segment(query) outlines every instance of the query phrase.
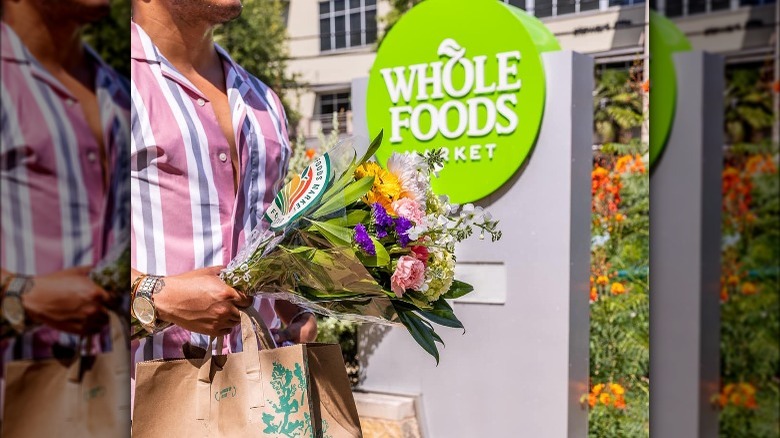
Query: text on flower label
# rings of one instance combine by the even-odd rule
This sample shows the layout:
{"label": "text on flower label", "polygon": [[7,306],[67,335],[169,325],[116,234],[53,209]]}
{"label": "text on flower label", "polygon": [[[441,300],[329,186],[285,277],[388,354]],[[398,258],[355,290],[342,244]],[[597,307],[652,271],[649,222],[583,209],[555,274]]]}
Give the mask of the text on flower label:
{"label": "text on flower label", "polygon": [[[515,110],[518,101],[516,93],[521,89],[521,81],[517,76],[521,55],[519,51],[498,52],[492,61],[496,64],[497,77],[491,79],[489,84],[485,74],[488,56],[481,55],[470,58],[465,57],[466,51],[454,39],[446,38],[440,44],[437,52],[439,56],[450,57],[446,62],[442,61],[381,69],[380,72],[393,105],[401,102],[407,105],[389,107],[391,119],[391,143],[403,142],[402,130],[408,130],[417,141],[429,141],[439,133],[447,139],[454,139],[465,135],[469,137],[482,137],[494,131],[499,134],[508,134],[516,131],[519,120]],[[457,68],[462,74],[462,82],[456,84],[452,76]],[[449,121],[450,114],[456,114],[454,127]],[[456,100],[468,95],[474,95],[464,101]],[[496,98],[489,98],[481,95],[492,95],[499,92]],[[438,105],[427,102],[444,100]],[[418,103],[414,106],[409,105],[413,99]]]}
{"label": "text on flower label", "polygon": [[284,187],[277,195],[265,214],[266,219],[271,222],[271,229],[275,230],[283,228],[288,224],[301,216],[309,207],[317,202],[326,189],[331,178],[331,168],[329,155],[327,153],[316,159],[302,172],[300,176],[296,176],[289,182]]}

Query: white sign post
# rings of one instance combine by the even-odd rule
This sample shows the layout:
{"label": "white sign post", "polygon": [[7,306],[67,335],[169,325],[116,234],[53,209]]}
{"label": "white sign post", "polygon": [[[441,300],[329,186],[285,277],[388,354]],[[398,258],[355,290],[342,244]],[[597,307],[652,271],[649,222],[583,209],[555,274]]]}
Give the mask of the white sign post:
{"label": "white sign post", "polygon": [[[543,54],[547,86],[545,112],[537,143],[525,165],[500,189],[479,202],[501,220],[502,239],[497,243],[479,241],[477,235],[460,245],[457,256],[459,277],[475,286],[475,292],[465,301],[455,303],[455,311],[466,327],[466,333],[446,328],[437,329],[446,343],[438,368],[431,357],[419,348],[403,326],[384,331],[362,325],[359,352],[365,377],[361,390],[420,396],[423,428],[426,436],[454,438],[495,437],[583,437],[587,435],[587,411],[579,401],[588,391],[590,197],[590,174],[592,162],[592,117],[593,63],[589,56],[570,52],[551,52]],[[366,132],[365,109],[366,79],[352,81],[352,99],[355,133],[369,138],[377,134]],[[474,174],[471,183],[480,185],[480,175]]]}
{"label": "white sign post", "polygon": [[677,92],[675,118],[667,144],[650,176],[650,285],[650,313],[652,317],[650,328],[650,367],[651,381],[650,416],[652,437],[718,437],[718,412],[710,399],[719,392],[720,369],[719,365],[720,319],[721,177],[724,141],[723,124],[723,92],[725,84],[723,59],[719,56],[697,52],[682,52],[674,55],[677,84]]}

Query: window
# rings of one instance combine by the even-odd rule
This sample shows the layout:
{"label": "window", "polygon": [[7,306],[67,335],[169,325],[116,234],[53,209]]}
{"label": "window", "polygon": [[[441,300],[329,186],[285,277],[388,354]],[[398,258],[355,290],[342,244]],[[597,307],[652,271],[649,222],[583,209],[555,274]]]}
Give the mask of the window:
{"label": "window", "polygon": [[368,45],[374,43],[377,37],[376,0],[325,0],[319,2],[320,38],[320,48],[322,52]]}
{"label": "window", "polygon": [[318,114],[315,116],[320,120],[323,132],[327,135],[334,127],[334,113],[338,127],[340,133],[347,133],[347,112],[351,110],[350,97],[350,92],[341,92],[337,93],[318,94]]}
{"label": "window", "polygon": [[687,2],[680,0],[667,0],[658,3],[662,8],[662,12],[668,17],[675,17],[705,13],[718,10],[735,9],[741,6],[757,6],[776,3],[776,0],[738,0],[734,1],[730,0],[687,0]]}
{"label": "window", "polygon": [[[643,3],[646,0],[545,0],[502,0],[504,2],[523,9],[535,16],[540,18],[573,14],[586,11],[604,9],[611,6],[625,6]],[[711,0],[714,1],[725,1],[723,0]]]}

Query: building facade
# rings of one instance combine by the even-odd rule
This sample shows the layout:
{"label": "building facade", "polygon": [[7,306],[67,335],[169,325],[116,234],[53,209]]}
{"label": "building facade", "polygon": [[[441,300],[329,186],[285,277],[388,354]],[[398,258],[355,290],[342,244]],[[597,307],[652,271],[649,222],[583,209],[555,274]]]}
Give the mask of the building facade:
{"label": "building facade", "polygon": [[[312,142],[320,129],[328,133],[336,121],[340,133],[352,132],[350,100],[350,84],[353,79],[367,76],[374,60],[377,39],[383,31],[381,18],[391,11],[387,0],[290,0],[287,15],[290,60],[287,68],[307,87],[288,96],[302,117],[297,132]],[[592,55],[598,68],[638,65],[645,59],[647,27],[647,5],[641,0],[504,0],[512,5],[525,9],[540,18],[556,36],[562,48]],[[674,20],[687,36],[696,49],[725,54],[728,63],[775,62],[778,49],[776,3],[772,0],[658,0],[653,6]]]}

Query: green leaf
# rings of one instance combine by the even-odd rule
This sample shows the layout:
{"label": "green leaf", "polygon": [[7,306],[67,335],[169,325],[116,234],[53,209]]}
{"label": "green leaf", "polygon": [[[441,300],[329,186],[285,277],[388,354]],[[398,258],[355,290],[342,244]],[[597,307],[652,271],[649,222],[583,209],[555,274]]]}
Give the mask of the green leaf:
{"label": "green leaf", "polygon": [[323,203],[330,199],[336,194],[340,193],[346,185],[353,181],[354,181],[354,173],[358,165],[354,157],[350,165],[333,185],[327,189],[322,198]]}
{"label": "green leaf", "polygon": [[351,183],[342,191],[343,195],[335,195],[330,199],[326,201],[313,213],[312,217],[316,219],[327,215],[342,209],[356,201],[366,194],[373,186],[374,182],[374,176],[367,176]]}
{"label": "green leaf", "polygon": [[389,265],[391,259],[389,254],[385,247],[375,238],[371,237],[376,251],[376,255],[374,256],[367,255],[359,251],[356,253],[359,259],[365,266],[372,267],[381,267]]}
{"label": "green leaf", "polygon": [[465,330],[463,325],[455,315],[453,310],[443,297],[440,297],[437,301],[433,303],[433,310],[420,310],[419,314],[430,321],[444,326],[454,328],[460,328]]}
{"label": "green leaf", "polygon": [[399,319],[409,331],[415,341],[428,353],[435,358],[437,366],[439,362],[439,353],[435,343],[435,338],[432,333],[436,333],[430,327],[425,325],[419,317],[413,313],[403,310],[398,312]]}
{"label": "green leaf", "polygon": [[456,280],[454,280],[450,288],[442,297],[446,299],[455,299],[463,296],[473,291],[473,286],[463,282]]}
{"label": "green leaf", "polygon": [[370,217],[370,212],[366,210],[359,209],[355,209],[349,211],[346,216],[342,216],[336,217],[323,222],[340,226],[349,227],[353,227],[359,223],[366,223]]}
{"label": "green leaf", "polygon": [[336,246],[352,246],[352,231],[348,228],[330,223],[311,220],[312,227],[318,231],[330,242]]}
{"label": "green leaf", "polygon": [[380,132],[374,139],[369,146],[369,147],[364,155],[358,163],[361,164],[365,163],[369,159],[374,155],[381,145],[383,136],[383,130],[380,130]]}

